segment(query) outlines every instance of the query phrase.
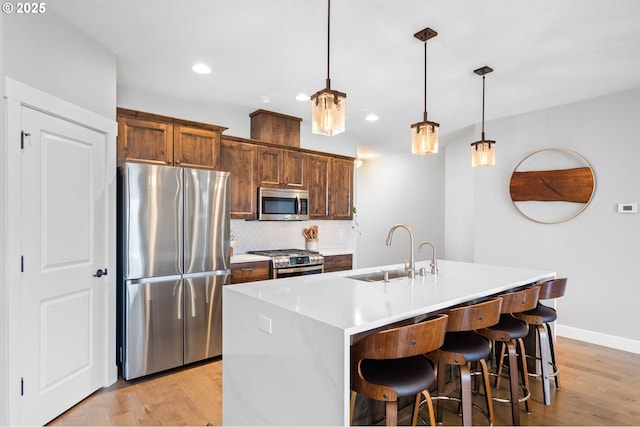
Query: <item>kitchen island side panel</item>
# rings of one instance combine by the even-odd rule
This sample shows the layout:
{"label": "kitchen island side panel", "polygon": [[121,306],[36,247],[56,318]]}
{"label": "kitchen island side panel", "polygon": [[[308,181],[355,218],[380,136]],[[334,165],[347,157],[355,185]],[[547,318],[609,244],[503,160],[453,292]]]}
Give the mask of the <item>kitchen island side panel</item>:
{"label": "kitchen island side panel", "polygon": [[233,287],[223,287],[223,425],[348,425],[349,380],[348,376],[349,358],[349,337],[340,329],[236,291]]}

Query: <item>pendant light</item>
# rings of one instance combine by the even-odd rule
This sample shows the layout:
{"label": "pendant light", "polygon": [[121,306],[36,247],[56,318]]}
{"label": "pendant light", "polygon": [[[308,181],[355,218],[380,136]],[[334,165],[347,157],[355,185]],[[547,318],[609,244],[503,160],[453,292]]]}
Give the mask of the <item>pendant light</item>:
{"label": "pendant light", "polygon": [[423,121],[411,125],[412,131],[412,154],[425,155],[438,153],[438,136],[439,124],[434,122],[428,121],[427,116],[427,41],[437,35],[437,32],[429,28],[427,28],[413,35],[414,37],[424,42],[424,106]]}
{"label": "pendant light", "polygon": [[328,0],[328,15],[327,38],[327,71],[326,88],[317,92],[311,97],[312,111],[312,133],[330,136],[339,134],[345,131],[345,102],[346,94],[331,89],[330,74],[330,0]]}
{"label": "pendant light", "polygon": [[485,66],[473,71],[482,77],[483,84],[482,107],[482,123],[481,140],[475,142],[471,144],[472,158],[472,167],[485,167],[495,165],[495,141],[485,139],[484,123],[485,101],[485,75],[492,72],[494,70],[488,66]]}

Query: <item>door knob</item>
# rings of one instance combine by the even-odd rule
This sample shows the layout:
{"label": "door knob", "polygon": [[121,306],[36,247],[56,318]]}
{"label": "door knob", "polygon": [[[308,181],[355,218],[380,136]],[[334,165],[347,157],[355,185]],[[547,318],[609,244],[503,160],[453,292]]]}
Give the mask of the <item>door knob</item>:
{"label": "door knob", "polygon": [[104,270],[100,269],[99,268],[93,276],[98,278],[104,276],[106,276],[108,273],[108,271],[106,267]]}

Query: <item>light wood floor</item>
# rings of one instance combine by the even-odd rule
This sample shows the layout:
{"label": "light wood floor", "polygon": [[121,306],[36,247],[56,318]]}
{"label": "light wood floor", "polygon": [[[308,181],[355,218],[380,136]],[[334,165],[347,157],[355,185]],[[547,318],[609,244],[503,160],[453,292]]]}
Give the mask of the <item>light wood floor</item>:
{"label": "light wood floor", "polygon": [[[558,341],[561,374],[560,379],[561,390],[555,391],[552,386],[552,405],[547,407],[542,404],[541,384],[537,378],[532,380],[532,398],[530,404],[531,414],[521,413],[521,425],[567,425],[571,426],[604,425],[640,425],[640,355],[615,350],[560,337]],[[100,390],[50,423],[57,426],[66,425],[220,425],[222,421],[221,391],[222,387],[222,361],[218,360],[130,382],[119,381],[111,387]],[[511,419],[508,405],[496,403],[496,425],[509,425]],[[445,424],[459,425],[462,420],[452,410],[445,413]],[[486,419],[478,418],[473,424],[486,425]]]}

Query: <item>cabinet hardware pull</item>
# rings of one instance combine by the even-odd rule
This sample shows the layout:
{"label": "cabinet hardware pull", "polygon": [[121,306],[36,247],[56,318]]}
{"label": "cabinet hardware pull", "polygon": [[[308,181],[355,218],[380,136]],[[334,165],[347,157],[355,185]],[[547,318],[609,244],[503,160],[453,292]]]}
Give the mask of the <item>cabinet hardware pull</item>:
{"label": "cabinet hardware pull", "polygon": [[244,272],[249,272],[253,270],[253,268],[251,267],[249,268],[242,268],[241,270]]}

